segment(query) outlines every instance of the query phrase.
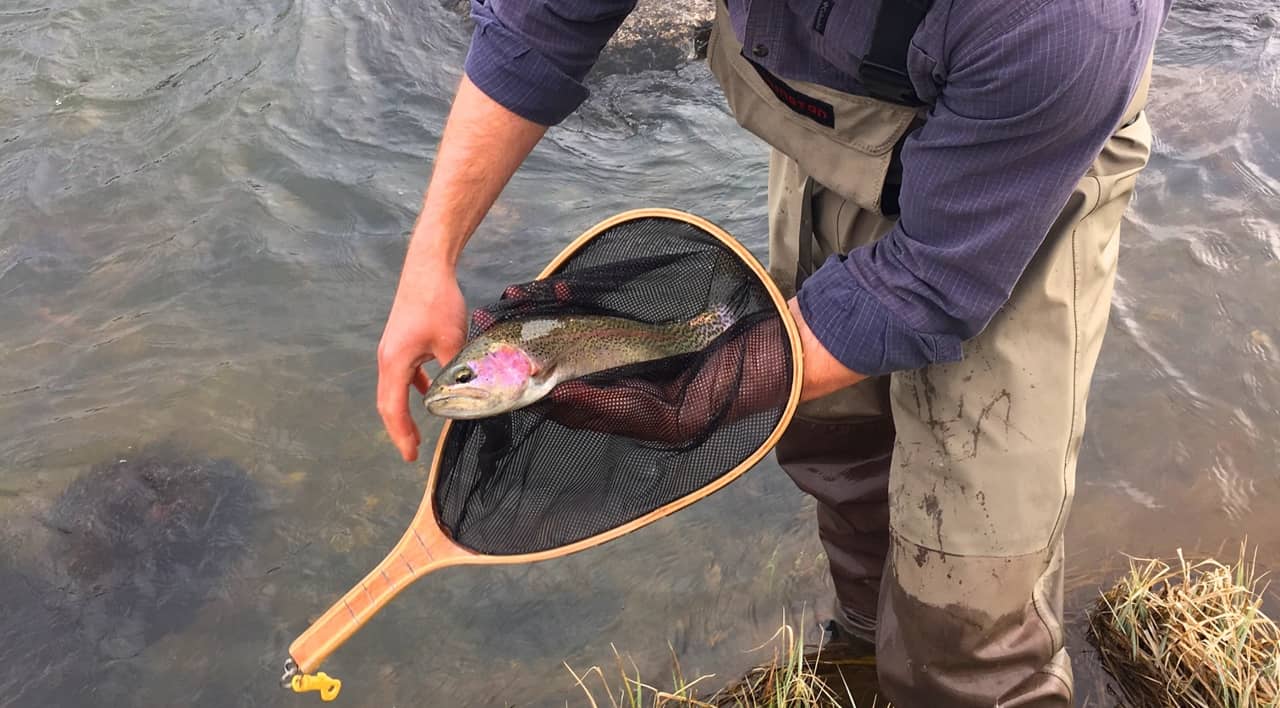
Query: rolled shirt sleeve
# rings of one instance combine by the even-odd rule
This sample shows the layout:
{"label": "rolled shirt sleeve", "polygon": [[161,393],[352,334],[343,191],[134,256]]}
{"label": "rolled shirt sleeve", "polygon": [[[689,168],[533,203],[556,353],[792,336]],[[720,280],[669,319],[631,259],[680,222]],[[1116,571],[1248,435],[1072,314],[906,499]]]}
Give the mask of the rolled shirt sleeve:
{"label": "rolled shirt sleeve", "polygon": [[476,24],[464,67],[467,76],[487,96],[523,118],[547,126],[561,122],[587,98],[589,92],[583,81],[609,40],[634,7],[637,0],[471,0],[471,15]]}
{"label": "rolled shirt sleeve", "polygon": [[981,23],[982,36],[949,38],[948,76],[926,123],[905,141],[899,223],[884,238],[846,254],[834,255],[804,282],[798,294],[800,310],[819,341],[848,368],[870,376],[962,359],[962,343],[981,332],[1007,300],[1068,198],[1124,115],[1158,30],[1159,19],[1139,18],[1119,29],[1092,15],[1087,3],[1047,3],[1001,24]]}

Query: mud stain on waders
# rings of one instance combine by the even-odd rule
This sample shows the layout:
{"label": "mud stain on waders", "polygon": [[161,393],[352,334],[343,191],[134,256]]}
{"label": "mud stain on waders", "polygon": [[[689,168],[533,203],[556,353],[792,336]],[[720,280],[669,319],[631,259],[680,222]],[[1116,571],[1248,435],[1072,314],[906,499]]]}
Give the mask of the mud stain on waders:
{"label": "mud stain on waders", "polygon": [[[932,521],[939,549],[938,553],[940,557],[945,557],[942,551],[942,538],[943,512],[937,493],[936,483],[933,491],[925,495],[920,503],[920,508]],[[930,549],[918,544],[914,560],[919,567],[923,567],[928,559]]]}
{"label": "mud stain on waders", "polygon": [[1000,391],[980,412],[971,433],[972,437],[971,449],[969,454],[969,458],[976,458],[978,453],[978,445],[983,423],[993,412],[997,405],[1003,401],[1005,405],[1003,418],[1004,430],[1006,438],[1011,430],[1012,396],[1007,388]]}

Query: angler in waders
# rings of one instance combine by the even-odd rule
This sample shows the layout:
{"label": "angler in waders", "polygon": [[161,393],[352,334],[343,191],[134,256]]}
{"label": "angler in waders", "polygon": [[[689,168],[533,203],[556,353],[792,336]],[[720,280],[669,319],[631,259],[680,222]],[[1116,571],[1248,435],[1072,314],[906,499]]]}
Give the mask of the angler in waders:
{"label": "angler in waders", "polygon": [[[818,530],[828,553],[836,590],[835,624],[841,634],[874,647],[882,697],[903,708],[1071,705],[1073,681],[1064,641],[1062,600],[1063,530],[1069,515],[1091,377],[1102,343],[1116,271],[1120,223],[1150,151],[1151,134],[1144,112],[1154,42],[1170,0],[938,0],[718,0],[707,60],[738,123],[771,146],[768,201],[771,275],[790,298],[805,348],[804,403],[776,450],[779,461],[798,486],[817,499]],[[451,359],[464,343],[465,310],[455,273],[458,254],[505,184],[548,127],[566,118],[588,95],[582,81],[635,0],[472,0],[475,33],[379,350],[378,408],[403,458],[415,460],[420,440],[408,408],[408,387],[426,387],[420,364]]]}

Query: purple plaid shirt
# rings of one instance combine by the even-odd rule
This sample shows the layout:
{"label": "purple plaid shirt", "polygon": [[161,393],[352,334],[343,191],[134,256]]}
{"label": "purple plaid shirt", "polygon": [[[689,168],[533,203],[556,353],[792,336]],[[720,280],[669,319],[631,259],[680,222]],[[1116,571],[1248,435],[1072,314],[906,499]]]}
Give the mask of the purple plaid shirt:
{"label": "purple plaid shirt", "polygon": [[[1076,185],[1121,120],[1172,0],[937,0],[914,36],[908,57],[909,74],[919,96],[931,104],[927,122],[904,142],[899,222],[886,238],[830,259],[805,281],[798,295],[802,313],[819,340],[847,367],[873,376],[962,358],[961,343],[982,331],[1005,302]],[[548,126],[561,121],[587,98],[583,80],[608,40],[633,8],[635,0],[472,0],[472,15],[477,24],[465,68],[470,79],[491,98],[525,118]],[[755,60],[780,78],[809,81],[852,93],[864,93],[854,78],[858,59],[867,51],[879,3],[865,0],[727,0],[736,33]]]}

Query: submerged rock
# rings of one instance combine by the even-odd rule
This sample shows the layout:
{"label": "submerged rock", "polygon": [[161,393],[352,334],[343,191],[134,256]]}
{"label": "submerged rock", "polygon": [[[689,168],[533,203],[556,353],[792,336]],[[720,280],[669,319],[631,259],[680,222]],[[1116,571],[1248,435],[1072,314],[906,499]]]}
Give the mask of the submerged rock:
{"label": "submerged rock", "polygon": [[[714,0],[689,0],[679,3],[670,3],[659,0],[638,0],[635,10],[628,16],[603,51],[592,73],[596,75],[625,74],[649,70],[672,70],[700,57],[705,50],[705,35],[714,16]],[[469,16],[469,0],[439,0],[445,8],[464,16]]]}
{"label": "submerged rock", "polygon": [[715,10],[713,0],[688,0],[678,3],[670,3],[657,0],[640,0],[601,54],[595,69],[597,73],[629,73],[645,70],[668,70],[676,68],[705,54],[705,42],[703,36],[710,26]]}
{"label": "submerged rock", "polygon": [[50,554],[73,600],[85,608],[85,621],[103,623],[97,632],[103,652],[110,656],[131,655],[160,636],[181,629],[247,547],[247,532],[253,518],[255,488],[245,472],[227,460],[190,460],[150,450],[139,456],[122,457],[98,466],[73,482],[59,498],[48,515],[47,524],[55,532]]}
{"label": "submerged rock", "polygon": [[161,637],[185,628],[246,552],[258,494],[246,472],[227,460],[183,458],[165,450],[153,449],[97,465],[69,485],[44,516],[49,542],[34,555],[35,562],[0,557],[0,708],[21,695],[12,705],[62,705],[92,689],[100,699],[107,687],[99,684],[106,669],[137,655]]}

